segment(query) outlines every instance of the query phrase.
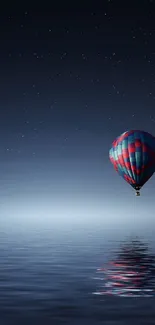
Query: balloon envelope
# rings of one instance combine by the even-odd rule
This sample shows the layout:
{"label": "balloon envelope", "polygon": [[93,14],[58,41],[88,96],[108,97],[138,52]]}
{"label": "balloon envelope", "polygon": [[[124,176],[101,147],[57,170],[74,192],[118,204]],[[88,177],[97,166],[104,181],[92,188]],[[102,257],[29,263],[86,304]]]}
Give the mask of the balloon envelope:
{"label": "balloon envelope", "polygon": [[118,173],[121,176],[135,189],[138,187],[142,187],[148,180],[152,176],[155,171],[155,137],[148,133],[143,131],[137,130],[130,130],[132,131],[127,131],[118,137],[116,139],[113,143],[111,148],[109,154],[110,159],[115,169]]}

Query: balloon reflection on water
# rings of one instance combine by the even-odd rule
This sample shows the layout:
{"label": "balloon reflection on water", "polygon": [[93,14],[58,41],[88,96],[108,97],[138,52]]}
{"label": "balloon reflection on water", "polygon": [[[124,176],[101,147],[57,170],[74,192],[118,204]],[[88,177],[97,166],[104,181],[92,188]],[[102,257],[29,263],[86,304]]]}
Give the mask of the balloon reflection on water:
{"label": "balloon reflection on water", "polygon": [[134,239],[129,242],[125,243],[120,249],[114,261],[110,261],[107,265],[98,269],[96,272],[102,274],[103,278],[102,277],[103,282],[99,289],[93,294],[104,295],[111,295],[131,297],[150,297],[155,295],[155,257],[151,254],[149,252],[148,246],[138,239]]}

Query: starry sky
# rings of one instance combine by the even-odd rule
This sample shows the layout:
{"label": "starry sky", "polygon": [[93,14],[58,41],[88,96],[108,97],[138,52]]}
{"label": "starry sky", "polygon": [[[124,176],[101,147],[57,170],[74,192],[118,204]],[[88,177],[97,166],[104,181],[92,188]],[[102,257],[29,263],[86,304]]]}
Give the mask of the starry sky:
{"label": "starry sky", "polygon": [[[143,189],[141,198],[135,198],[133,190],[116,174],[109,160],[109,150],[114,139],[128,129],[143,129],[155,135],[155,2],[150,0],[136,1],[121,1],[107,0],[95,2],[53,2],[34,5],[24,4],[2,7],[0,13],[0,68],[0,115],[0,165],[1,169],[0,196],[1,221],[3,226],[30,224],[34,223],[63,225],[68,224],[96,224],[115,229],[132,225],[147,227],[153,223],[152,213],[154,209],[153,203],[154,197],[155,178],[150,180]],[[144,217],[149,214],[149,221]]]}

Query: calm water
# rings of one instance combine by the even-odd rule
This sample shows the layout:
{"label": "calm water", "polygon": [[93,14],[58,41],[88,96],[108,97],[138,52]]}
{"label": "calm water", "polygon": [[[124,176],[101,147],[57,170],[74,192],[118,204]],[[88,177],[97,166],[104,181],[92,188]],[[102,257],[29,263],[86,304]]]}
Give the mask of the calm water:
{"label": "calm water", "polygon": [[92,295],[92,292],[96,290],[97,282],[94,278],[97,267],[101,266],[109,257],[112,252],[112,248],[118,245],[120,241],[113,242],[100,231],[90,230],[70,229],[65,231],[55,230],[39,230],[16,232],[10,230],[0,232],[0,325],[34,325],[47,324],[95,325],[99,324],[112,325],[131,325],[155,324],[155,303],[154,298],[108,298]]}

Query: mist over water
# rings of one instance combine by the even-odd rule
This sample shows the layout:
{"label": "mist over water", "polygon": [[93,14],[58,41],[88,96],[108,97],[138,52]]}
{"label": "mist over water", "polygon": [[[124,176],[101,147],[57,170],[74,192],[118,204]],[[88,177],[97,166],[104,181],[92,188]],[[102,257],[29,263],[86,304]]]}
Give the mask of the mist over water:
{"label": "mist over water", "polygon": [[[154,298],[146,299],[109,298],[91,295],[96,289],[97,283],[95,279],[96,273],[96,269],[113,257],[115,249],[119,247],[121,240],[125,239],[128,234],[121,231],[107,230],[97,226],[73,226],[53,227],[46,228],[36,224],[35,227],[20,228],[16,227],[2,227],[0,234],[0,325],[16,325],[21,324],[25,325],[38,324],[73,324],[87,324],[91,325],[102,324],[137,324],[153,324],[155,315],[154,308]],[[151,240],[151,247],[155,245]]]}

